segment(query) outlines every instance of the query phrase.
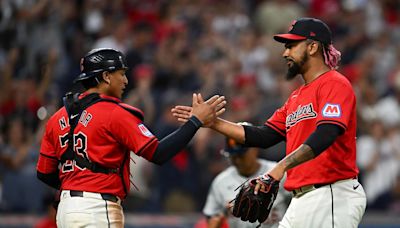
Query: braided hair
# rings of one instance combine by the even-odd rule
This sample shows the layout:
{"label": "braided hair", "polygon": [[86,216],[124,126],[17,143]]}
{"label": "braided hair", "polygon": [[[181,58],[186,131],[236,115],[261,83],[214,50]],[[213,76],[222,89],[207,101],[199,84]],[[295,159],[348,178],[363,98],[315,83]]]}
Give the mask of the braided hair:
{"label": "braided hair", "polygon": [[341,52],[336,49],[332,44],[322,44],[322,50],[325,64],[331,68],[332,69],[337,69],[338,67],[339,62],[341,58]]}

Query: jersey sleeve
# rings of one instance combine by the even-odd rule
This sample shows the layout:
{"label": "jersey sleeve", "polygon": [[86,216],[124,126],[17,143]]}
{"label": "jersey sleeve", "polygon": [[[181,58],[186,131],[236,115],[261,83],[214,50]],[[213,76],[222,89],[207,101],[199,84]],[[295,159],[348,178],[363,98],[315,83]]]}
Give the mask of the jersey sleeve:
{"label": "jersey sleeve", "polygon": [[223,197],[221,196],[219,196],[218,185],[216,181],[214,180],[211,186],[208,194],[207,197],[205,205],[203,209],[203,214],[207,216],[213,216],[222,213],[224,213],[225,207],[224,201],[223,203],[222,201]]}
{"label": "jersey sleeve", "polygon": [[56,144],[53,139],[52,134],[52,121],[49,120],[49,121],[46,125],[45,131],[42,139],[41,144],[39,158],[37,164],[37,171],[38,171],[45,174],[56,172],[58,168],[58,160],[56,152]]}
{"label": "jersey sleeve", "polygon": [[335,124],[346,130],[348,125],[351,118],[352,111],[354,110],[356,100],[351,85],[345,83],[340,81],[329,81],[329,83],[322,84],[318,92],[318,107],[317,126],[321,124],[329,123],[330,124]]}
{"label": "jersey sleeve", "polygon": [[286,125],[287,107],[287,103],[289,102],[286,102],[281,108],[277,109],[274,113],[265,123],[265,124],[273,129],[283,136],[286,137]]}
{"label": "jersey sleeve", "polygon": [[109,129],[119,142],[137,155],[142,157],[147,160],[151,161],[154,153],[158,145],[158,140],[150,131],[139,118],[135,116],[127,111],[117,106],[113,111],[111,115],[110,125],[110,129]]}

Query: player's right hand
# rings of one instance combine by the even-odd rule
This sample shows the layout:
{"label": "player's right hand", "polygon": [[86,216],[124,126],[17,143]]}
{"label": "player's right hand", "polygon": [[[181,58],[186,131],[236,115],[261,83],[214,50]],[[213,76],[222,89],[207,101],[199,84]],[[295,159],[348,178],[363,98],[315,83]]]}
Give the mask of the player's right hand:
{"label": "player's right hand", "polygon": [[[171,109],[172,115],[177,118],[177,120],[183,123],[187,122],[190,117],[194,115],[202,122],[204,127],[208,127],[212,126],[214,120],[226,111],[224,107],[226,103],[224,96],[216,95],[204,102],[203,98],[202,98],[201,94],[193,94],[192,107],[186,106],[178,105]],[[202,117],[198,116],[198,114],[195,114],[194,107],[196,106],[198,110],[204,109],[206,106],[212,107],[213,112],[209,113],[209,116],[203,121]]]}
{"label": "player's right hand", "polygon": [[171,111],[172,115],[177,118],[178,121],[184,123],[186,123],[188,120],[192,115],[192,107],[188,106],[178,105],[171,109]]}

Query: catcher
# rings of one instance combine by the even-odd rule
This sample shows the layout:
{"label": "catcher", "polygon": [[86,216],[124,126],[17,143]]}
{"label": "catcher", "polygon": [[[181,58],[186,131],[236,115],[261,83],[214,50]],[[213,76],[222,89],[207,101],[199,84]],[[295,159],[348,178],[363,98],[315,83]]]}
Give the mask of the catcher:
{"label": "catcher", "polygon": [[48,185],[61,191],[60,200],[57,212],[57,226],[62,228],[75,227],[124,227],[124,216],[121,202],[126,196],[130,188],[130,175],[129,171],[130,151],[155,164],[162,165],[173,157],[186,146],[202,125],[208,123],[224,112],[224,97],[214,96],[207,103],[197,104],[197,94],[193,94],[193,117],[185,124],[164,138],[160,140],[151,133],[143,123],[144,114],[136,108],[121,102],[122,94],[128,82],[126,75],[127,66],[125,56],[119,51],[112,49],[92,49],[81,61],[81,73],[75,81],[82,84],[86,90],[83,94],[75,94],[69,93],[64,99],[64,106],[53,115],[47,123],[41,146],[37,169],[37,177]]}

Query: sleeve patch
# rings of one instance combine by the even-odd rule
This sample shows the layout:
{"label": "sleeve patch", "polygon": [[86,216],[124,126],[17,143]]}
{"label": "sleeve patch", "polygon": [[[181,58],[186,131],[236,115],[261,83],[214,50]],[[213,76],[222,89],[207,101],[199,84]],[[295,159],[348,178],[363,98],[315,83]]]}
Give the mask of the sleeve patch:
{"label": "sleeve patch", "polygon": [[339,104],[334,104],[326,103],[322,111],[322,114],[324,117],[337,118],[341,117],[341,108]]}
{"label": "sleeve patch", "polygon": [[154,135],[143,125],[145,124],[139,124],[138,127],[144,136],[151,137]]}

